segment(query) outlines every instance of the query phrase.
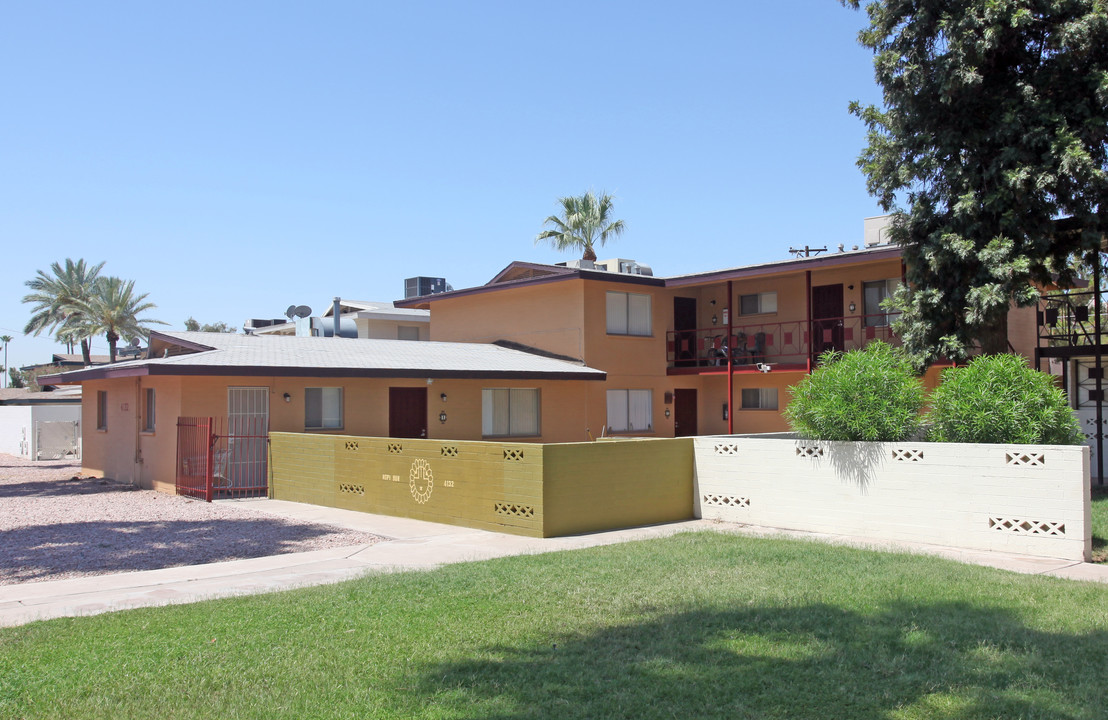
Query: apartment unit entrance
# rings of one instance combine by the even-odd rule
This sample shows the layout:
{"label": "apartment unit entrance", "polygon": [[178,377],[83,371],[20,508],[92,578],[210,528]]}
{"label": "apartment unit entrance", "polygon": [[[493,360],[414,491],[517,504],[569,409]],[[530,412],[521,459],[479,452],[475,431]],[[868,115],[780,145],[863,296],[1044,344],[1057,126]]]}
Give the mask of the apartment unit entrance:
{"label": "apartment unit entrance", "polygon": [[812,316],[810,349],[813,360],[827,350],[841,351],[845,350],[843,322],[843,300],[844,296],[842,284],[814,286],[811,291]]}
{"label": "apartment unit entrance", "polygon": [[389,387],[389,436],[396,438],[427,438],[427,387]]}
{"label": "apartment unit entrance", "polygon": [[696,389],[674,389],[674,437],[696,436],[698,431],[698,420],[697,393]]}

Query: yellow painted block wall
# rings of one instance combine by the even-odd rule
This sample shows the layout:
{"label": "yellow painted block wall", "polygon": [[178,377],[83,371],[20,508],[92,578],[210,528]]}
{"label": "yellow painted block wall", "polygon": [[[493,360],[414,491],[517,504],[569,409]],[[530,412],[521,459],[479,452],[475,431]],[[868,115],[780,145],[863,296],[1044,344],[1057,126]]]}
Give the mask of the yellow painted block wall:
{"label": "yellow painted block wall", "polygon": [[323,436],[294,433],[271,433],[271,495],[280,499],[538,537],[542,534],[543,501],[542,490],[543,445],[535,444],[375,438],[349,436]]}
{"label": "yellow painted block wall", "polygon": [[544,449],[543,484],[544,536],[549,537],[691,519],[693,515],[693,443],[691,438],[630,440],[548,445]]}

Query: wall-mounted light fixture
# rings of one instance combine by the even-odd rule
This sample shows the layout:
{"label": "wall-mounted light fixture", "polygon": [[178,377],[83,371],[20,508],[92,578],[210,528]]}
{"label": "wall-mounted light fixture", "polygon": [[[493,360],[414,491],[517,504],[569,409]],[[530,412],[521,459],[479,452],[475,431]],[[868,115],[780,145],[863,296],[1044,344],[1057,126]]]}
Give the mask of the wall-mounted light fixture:
{"label": "wall-mounted light fixture", "polygon": [[852,300],[849,305],[849,311],[852,313],[856,311],[856,305]]}
{"label": "wall-mounted light fixture", "polygon": [[441,411],[439,415],[440,424],[441,423],[445,424],[447,420],[447,415],[445,411]]}
{"label": "wall-mounted light fixture", "polygon": [[853,290],[855,285],[851,284],[847,286],[849,290]]}
{"label": "wall-mounted light fixture", "polygon": [[432,385],[434,381],[433,378],[428,378],[426,382],[427,382],[427,385]]}
{"label": "wall-mounted light fixture", "polygon": [[711,299],[709,303],[711,306],[715,306],[716,305],[716,301],[715,299]]}
{"label": "wall-mounted light fixture", "polygon": [[441,401],[445,403],[447,400],[447,395],[445,392],[440,394],[440,397]]}
{"label": "wall-mounted light fixture", "polygon": [[671,411],[669,407],[665,408],[664,414],[667,419],[671,417]]}
{"label": "wall-mounted light fixture", "polygon": [[286,403],[290,403],[291,401],[291,397],[290,393],[287,392],[283,394],[283,398]]}
{"label": "wall-mounted light fixture", "polygon": [[729,410],[728,403],[723,403],[722,408],[722,418],[724,421],[728,420],[728,412]]}
{"label": "wall-mounted light fixture", "polygon": [[711,316],[711,321],[713,325],[717,325],[718,319],[717,317],[714,313],[712,317]]}

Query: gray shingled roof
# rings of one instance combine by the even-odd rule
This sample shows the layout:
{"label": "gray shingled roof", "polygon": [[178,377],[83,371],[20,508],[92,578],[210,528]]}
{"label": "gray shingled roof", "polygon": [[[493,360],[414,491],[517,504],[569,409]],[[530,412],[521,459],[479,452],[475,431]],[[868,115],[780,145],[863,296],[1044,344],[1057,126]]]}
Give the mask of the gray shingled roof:
{"label": "gray shingled roof", "polygon": [[[77,382],[88,379],[136,375],[239,375],[253,374],[311,376],[392,377],[503,377],[604,380],[606,373],[583,365],[488,344],[310,337],[264,336],[195,332],[156,332],[151,334],[151,351],[155,354],[169,349],[168,356],[124,362],[49,376],[53,383]],[[176,355],[183,346],[188,351]]]}

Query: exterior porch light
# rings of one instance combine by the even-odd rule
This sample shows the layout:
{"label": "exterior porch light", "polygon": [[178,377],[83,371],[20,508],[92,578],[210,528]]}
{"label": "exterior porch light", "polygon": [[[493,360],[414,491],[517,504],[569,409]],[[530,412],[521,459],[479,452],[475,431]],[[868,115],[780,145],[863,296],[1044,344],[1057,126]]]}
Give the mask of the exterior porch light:
{"label": "exterior porch light", "polygon": [[666,407],[664,413],[665,417],[668,419],[671,415],[671,411],[669,407]]}
{"label": "exterior porch light", "polygon": [[856,306],[855,302],[851,301],[849,305],[849,310],[851,313],[855,312],[856,308]]}
{"label": "exterior porch light", "polygon": [[711,321],[713,325],[717,325],[718,319],[717,317],[714,313],[712,317],[711,316]]}
{"label": "exterior porch light", "polygon": [[440,394],[440,399],[444,404],[447,400],[447,395],[445,392]]}
{"label": "exterior porch light", "polygon": [[286,403],[290,403],[291,401],[291,397],[290,393],[286,392],[283,394],[283,398]]}

